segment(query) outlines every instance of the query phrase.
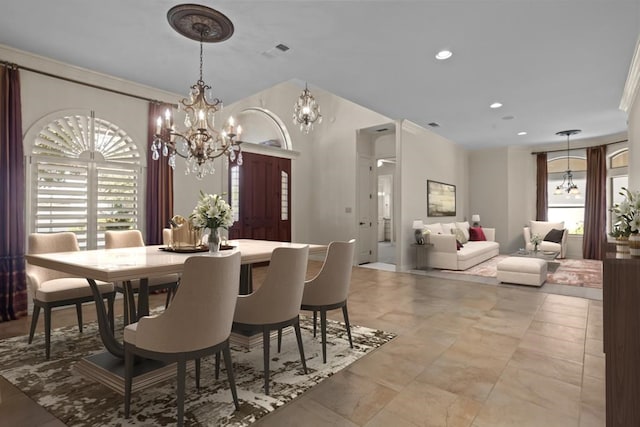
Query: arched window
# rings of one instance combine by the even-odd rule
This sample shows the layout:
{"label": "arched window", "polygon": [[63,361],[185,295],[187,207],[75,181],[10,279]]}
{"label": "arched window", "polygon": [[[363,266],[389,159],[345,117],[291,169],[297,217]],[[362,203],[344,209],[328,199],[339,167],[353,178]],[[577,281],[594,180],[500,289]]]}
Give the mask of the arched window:
{"label": "arched window", "polygon": [[[614,151],[608,155],[608,176],[609,180],[608,185],[608,203],[610,208],[615,204],[622,202],[624,200],[624,196],[620,194],[623,187],[628,188],[628,148],[622,148]],[[611,230],[612,228],[614,220],[613,215],[609,215],[609,224]]]}
{"label": "arched window", "polygon": [[92,112],[88,114],[70,114],[49,121],[37,131],[30,153],[30,231],[42,233],[68,231],[76,233],[80,246],[89,249],[104,246],[104,230],[138,228],[141,213],[140,202],[143,198],[141,191],[142,170],[139,150],[127,133],[116,125],[97,117]]}
{"label": "arched window", "polygon": [[[587,167],[586,158],[586,151],[582,149],[567,151],[550,154],[547,163],[548,180],[547,178],[548,209],[547,212],[548,220],[554,222],[559,222],[563,221],[570,234],[575,234],[582,235],[584,231],[584,196],[586,188],[586,171]],[[562,192],[556,195],[556,190],[557,186],[561,185],[565,179],[565,174],[567,170],[571,170],[573,183],[577,185],[580,192],[577,196]]]}

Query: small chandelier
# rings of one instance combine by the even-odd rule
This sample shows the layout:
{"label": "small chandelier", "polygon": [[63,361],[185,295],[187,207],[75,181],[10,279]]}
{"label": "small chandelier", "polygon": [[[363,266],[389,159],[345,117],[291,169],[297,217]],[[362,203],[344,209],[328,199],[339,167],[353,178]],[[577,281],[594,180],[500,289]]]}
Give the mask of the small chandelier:
{"label": "small chandelier", "polygon": [[[241,141],[236,140],[242,132],[241,126],[237,126],[231,116],[221,131],[216,130],[214,126],[214,114],[222,109],[222,101],[211,96],[211,87],[203,82],[203,42],[219,42],[228,39],[233,33],[233,24],[226,16],[215,10],[204,6],[192,4],[185,4],[172,7],[167,15],[170,24],[178,33],[200,42],[200,79],[191,87],[188,97],[181,100],[178,109],[185,113],[184,125],[186,130],[177,131],[172,119],[171,110],[167,109],[163,117],[158,117],[156,122],[155,137],[151,147],[153,160],[158,160],[160,156],[167,157],[169,165],[175,169],[176,155],[186,159],[186,174],[195,173],[198,179],[215,172],[213,160],[224,155],[227,156],[228,161],[242,165]],[[178,148],[176,141],[178,138],[184,148]]]}
{"label": "small chandelier", "polygon": [[316,121],[319,125],[322,121],[322,116],[320,113],[319,108],[313,96],[309,90],[305,82],[305,88],[302,92],[295,105],[294,104],[293,122],[300,126],[300,131],[306,134],[313,130],[313,125]]}
{"label": "small chandelier", "polygon": [[570,169],[570,145],[569,140],[571,135],[579,134],[582,131],[574,129],[575,130],[568,130],[557,132],[556,135],[565,136],[567,137],[567,169],[563,176],[563,180],[562,184],[558,185],[555,190],[553,194],[559,195],[565,193],[569,195],[576,196],[580,194],[578,187],[573,181],[573,177],[572,172]]}

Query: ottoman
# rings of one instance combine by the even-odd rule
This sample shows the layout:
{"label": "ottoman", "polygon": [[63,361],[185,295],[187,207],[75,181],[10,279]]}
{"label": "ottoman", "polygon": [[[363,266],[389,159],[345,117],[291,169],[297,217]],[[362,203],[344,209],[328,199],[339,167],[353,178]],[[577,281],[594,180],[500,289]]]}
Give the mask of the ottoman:
{"label": "ottoman", "polygon": [[497,278],[499,282],[512,283],[539,287],[545,282],[547,275],[547,261],[538,258],[518,257],[509,257],[497,263]]}

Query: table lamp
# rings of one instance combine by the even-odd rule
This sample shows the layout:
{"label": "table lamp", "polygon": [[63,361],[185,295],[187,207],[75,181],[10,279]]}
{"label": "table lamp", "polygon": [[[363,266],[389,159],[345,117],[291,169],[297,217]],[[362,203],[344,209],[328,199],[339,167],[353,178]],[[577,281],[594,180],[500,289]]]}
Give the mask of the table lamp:
{"label": "table lamp", "polygon": [[473,214],[472,217],[473,226],[479,226],[480,219],[480,215],[478,214]]}
{"label": "table lamp", "polygon": [[414,234],[415,236],[416,244],[423,245],[424,243],[423,231],[424,229],[424,224],[422,220],[415,220],[414,219],[412,228],[415,230]]}

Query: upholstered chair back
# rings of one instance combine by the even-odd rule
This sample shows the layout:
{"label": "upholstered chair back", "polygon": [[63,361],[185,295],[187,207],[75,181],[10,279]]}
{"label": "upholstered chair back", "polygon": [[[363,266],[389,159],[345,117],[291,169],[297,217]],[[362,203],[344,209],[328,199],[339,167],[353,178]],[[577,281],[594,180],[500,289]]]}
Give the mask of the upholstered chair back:
{"label": "upholstered chair back", "polygon": [[265,279],[261,285],[254,293],[239,298],[250,298],[253,304],[241,313],[236,312],[235,321],[240,323],[257,324],[268,324],[277,323],[292,319],[299,314],[307,268],[308,256],[308,246],[298,248],[284,247],[277,248],[273,251]]}
{"label": "upholstered chair back", "polygon": [[338,303],[346,300],[348,295],[350,285],[355,246],[355,238],[347,242],[331,242],[328,247],[325,261],[318,275],[306,283],[302,303],[304,305],[328,305]]}
{"label": "upholstered chair back", "polygon": [[[55,233],[46,234],[38,233],[33,233],[28,236],[28,253],[33,254],[78,251],[79,247],[76,235],[71,232]],[[69,277],[75,277],[69,274],[37,266],[26,263],[26,270],[28,282],[31,294],[34,295],[40,283],[51,280]]]}
{"label": "upholstered chair back", "polygon": [[[197,256],[188,258],[185,263],[181,281],[175,296],[167,309],[159,315],[141,318],[137,324],[137,330],[135,334],[135,347],[158,352],[188,352],[208,348],[226,340],[230,335],[237,298],[240,275],[240,252],[235,252],[216,256]],[[127,332],[125,328],[125,341],[127,341]]]}
{"label": "upholstered chair back", "polygon": [[145,246],[142,234],[139,230],[121,230],[117,231],[105,231],[105,249],[118,248],[141,247]]}

